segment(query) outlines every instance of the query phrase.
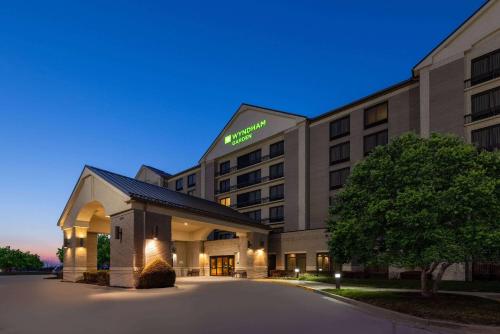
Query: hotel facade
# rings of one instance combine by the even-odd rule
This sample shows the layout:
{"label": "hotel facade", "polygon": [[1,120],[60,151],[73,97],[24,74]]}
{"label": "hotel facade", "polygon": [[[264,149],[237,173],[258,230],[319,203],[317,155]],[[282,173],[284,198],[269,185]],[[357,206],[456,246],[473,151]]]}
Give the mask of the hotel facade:
{"label": "hotel facade", "polygon": [[[282,111],[246,104],[241,105],[194,167],[172,174],[144,164],[133,179],[89,166],[85,167],[58,223],[63,232],[65,246],[64,279],[77,280],[83,272],[96,268],[96,236],[100,233],[111,234],[111,285],[133,286],[138,272],[152,257],[162,257],[173,265],[179,275],[237,275],[249,277],[265,277],[275,270],[309,272],[330,271],[331,267],[327,244],[326,222],[331,201],[342,188],[352,168],[376,146],[386,144],[393,138],[411,131],[425,138],[434,132],[458,135],[481,149],[491,150],[500,149],[500,0],[487,2],[413,68],[409,79],[346,105],[313,118]],[[397,277],[402,268],[367,268],[357,263],[343,264],[344,271],[374,271]],[[465,279],[464,264],[457,264],[446,270],[445,279]]]}

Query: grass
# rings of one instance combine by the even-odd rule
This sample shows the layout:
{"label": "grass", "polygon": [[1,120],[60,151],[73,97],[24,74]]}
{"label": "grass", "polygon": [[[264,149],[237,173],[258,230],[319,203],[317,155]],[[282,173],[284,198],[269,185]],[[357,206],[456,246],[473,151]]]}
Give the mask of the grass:
{"label": "grass", "polygon": [[378,291],[351,289],[327,289],[323,291],[333,294],[338,295],[402,313],[408,314],[423,318],[450,321],[468,324],[489,325],[500,326],[500,302],[475,296],[448,294],[450,293],[440,294],[430,298],[424,298],[419,293],[409,292]]}
{"label": "grass", "polygon": [[[355,287],[376,288],[407,289],[420,289],[420,280],[401,280],[393,279],[395,280],[383,279],[355,279],[343,278],[342,283],[343,285]],[[447,291],[457,291],[480,292],[495,292],[500,293],[500,281],[474,281],[470,282],[458,281],[442,281],[439,286],[440,290]],[[335,280],[333,277],[323,276],[317,276],[308,274],[300,277],[299,279],[304,280],[335,284]]]}

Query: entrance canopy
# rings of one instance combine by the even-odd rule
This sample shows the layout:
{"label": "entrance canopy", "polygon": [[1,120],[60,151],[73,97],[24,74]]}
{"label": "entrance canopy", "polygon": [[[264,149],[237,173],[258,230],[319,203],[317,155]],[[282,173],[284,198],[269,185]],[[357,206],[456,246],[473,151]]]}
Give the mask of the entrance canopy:
{"label": "entrance canopy", "polygon": [[[173,191],[169,189],[144,182],[95,167],[85,166],[72,194],[58,222],[58,226],[64,229],[76,226],[86,226],[92,217],[97,217],[104,221],[114,215],[130,209],[138,208],[143,209],[146,205],[148,210],[159,211],[169,214],[173,217],[172,231],[177,240],[190,240],[192,234],[208,234],[212,229],[222,229],[234,232],[256,232],[268,234],[268,227],[259,224],[242,214],[228,207],[215,202]],[[193,238],[198,239],[198,235]]]}

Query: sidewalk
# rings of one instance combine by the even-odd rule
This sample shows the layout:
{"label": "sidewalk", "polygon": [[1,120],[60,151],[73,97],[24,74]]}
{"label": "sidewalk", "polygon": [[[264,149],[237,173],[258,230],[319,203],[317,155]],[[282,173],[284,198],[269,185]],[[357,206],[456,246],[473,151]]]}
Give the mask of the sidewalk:
{"label": "sidewalk", "polygon": [[[298,280],[288,280],[272,279],[273,281],[277,281],[282,283],[286,283],[292,285],[308,288],[315,290],[333,289],[336,285],[332,284],[319,282]],[[484,292],[477,292],[455,291],[438,291],[441,293],[459,294],[476,296],[495,300],[500,302],[500,293]],[[340,286],[346,289],[350,288],[355,289],[371,291],[389,291],[412,292],[418,292],[421,290],[413,289],[405,289],[383,288],[361,287],[345,285]]]}

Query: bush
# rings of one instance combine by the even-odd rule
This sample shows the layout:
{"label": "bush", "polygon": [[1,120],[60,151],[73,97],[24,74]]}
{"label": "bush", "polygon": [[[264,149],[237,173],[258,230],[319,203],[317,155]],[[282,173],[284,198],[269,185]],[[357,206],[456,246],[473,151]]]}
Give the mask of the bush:
{"label": "bush", "polygon": [[105,286],[109,286],[109,272],[104,270],[101,270],[97,271],[83,272],[83,283],[101,285]]}
{"label": "bush", "polygon": [[160,259],[156,259],[147,265],[142,271],[138,278],[137,288],[142,289],[156,288],[173,287],[175,283],[176,277],[175,271],[173,269],[168,263]]}

